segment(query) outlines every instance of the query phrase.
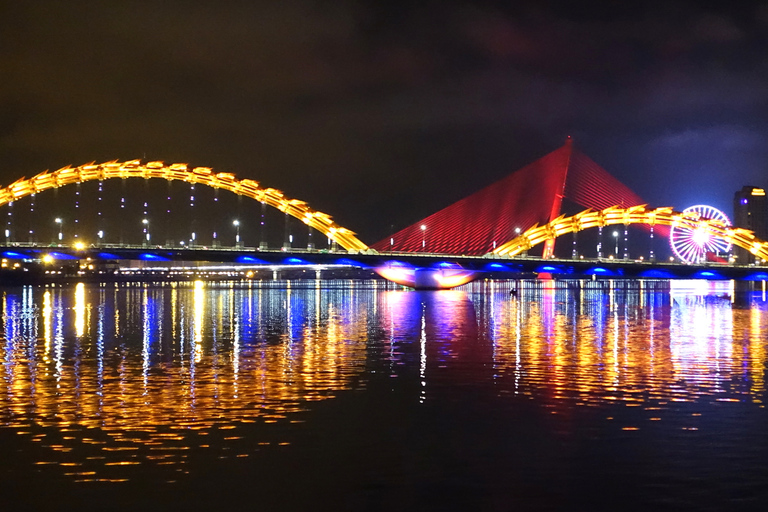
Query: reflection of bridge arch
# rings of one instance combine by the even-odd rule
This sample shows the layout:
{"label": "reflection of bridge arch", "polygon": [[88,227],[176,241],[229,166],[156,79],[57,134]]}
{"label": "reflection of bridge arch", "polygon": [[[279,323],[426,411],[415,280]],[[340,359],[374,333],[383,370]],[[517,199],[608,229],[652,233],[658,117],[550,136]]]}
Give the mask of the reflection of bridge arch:
{"label": "reflection of bridge arch", "polygon": [[101,164],[87,164],[72,168],[68,166],[53,172],[43,172],[29,179],[21,179],[0,191],[0,206],[46,190],[87,181],[120,178],[162,178],[168,180],[177,180],[219,188],[265,203],[300,220],[338,243],[348,251],[363,251],[369,248],[365,244],[355,237],[353,232],[336,224],[329,215],[309,208],[306,203],[300,200],[287,198],[281,191],[270,188],[261,188],[258,182],[248,179],[239,179],[229,173],[214,173],[210,168],[202,167],[188,168],[187,164],[179,163],[167,165],[161,162],[150,162],[143,164],[137,160],[124,162],[113,161]]}
{"label": "reflection of bridge arch", "polygon": [[543,226],[535,225],[514,239],[496,248],[491,254],[502,256],[515,256],[547,240],[556,238],[561,235],[580,231],[589,228],[613,225],[643,224],[652,226],[659,225],[678,227],[687,227],[691,229],[705,229],[709,234],[726,240],[732,244],[744,248],[756,257],[768,260],[768,243],[755,237],[752,231],[740,228],[733,228],[712,220],[700,218],[698,214],[693,213],[685,214],[666,207],[649,210],[644,205],[627,208],[613,207],[598,211],[586,210],[571,217],[562,216]]}

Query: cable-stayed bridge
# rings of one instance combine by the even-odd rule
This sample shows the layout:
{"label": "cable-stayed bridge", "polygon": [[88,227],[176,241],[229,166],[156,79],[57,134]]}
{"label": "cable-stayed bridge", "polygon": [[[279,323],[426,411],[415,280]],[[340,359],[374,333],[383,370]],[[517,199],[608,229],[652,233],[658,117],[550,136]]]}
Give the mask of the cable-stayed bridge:
{"label": "cable-stayed bridge", "polygon": [[[0,189],[0,225],[3,265],[8,271],[32,263],[51,269],[68,261],[89,262],[81,273],[91,266],[102,268],[108,262],[141,262],[145,269],[153,263],[160,269],[165,262],[218,262],[242,269],[261,266],[273,269],[291,265],[321,269],[333,265],[370,268],[391,281],[418,288],[450,288],[490,274],[613,277],[737,279],[764,280],[768,277],[760,268],[699,261],[685,265],[655,258],[655,246],[673,229],[689,229],[701,237],[715,237],[751,252],[759,262],[768,259],[768,243],[756,238],[752,232],[669,207],[649,208],[643,200],[572,145],[570,138],[562,147],[497,182],[369,246],[350,229],[337,224],[330,215],[255,181],[203,167],[138,161],[95,163],[43,172]],[[602,229],[612,226],[622,229],[606,237]],[[558,239],[565,240],[565,250],[554,245]],[[644,229],[628,235],[635,225]]]}

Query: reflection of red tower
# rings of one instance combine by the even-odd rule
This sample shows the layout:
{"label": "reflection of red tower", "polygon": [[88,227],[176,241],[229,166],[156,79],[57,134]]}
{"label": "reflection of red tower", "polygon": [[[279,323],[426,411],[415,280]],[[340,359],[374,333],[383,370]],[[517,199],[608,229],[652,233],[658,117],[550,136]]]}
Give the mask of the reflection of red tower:
{"label": "reflection of red tower", "polygon": [[[524,231],[537,224],[542,225],[559,216],[563,198],[583,207],[599,210],[618,205],[625,207],[644,204],[640,198],[589,158],[573,147],[572,141],[569,137],[563,146],[508,176],[376,243],[371,248],[382,251],[418,252],[422,250],[423,238],[422,224],[429,232],[429,252],[452,254],[479,255],[489,253],[496,247],[514,238],[517,230]],[[546,244],[544,253],[554,251],[554,239]]]}
{"label": "reflection of red tower", "polygon": [[[471,382],[486,382],[493,376],[493,367],[483,363],[493,360],[493,344],[485,342],[486,337],[479,335],[479,325],[487,325],[478,321],[478,314],[486,314],[478,310],[465,292],[447,290],[434,293],[407,293],[399,291],[388,291],[381,294],[380,310],[381,329],[388,334],[387,338],[396,346],[389,347],[393,358],[404,358],[418,350],[420,378],[431,393],[431,381],[435,378],[467,384]],[[393,373],[408,368],[393,364]]]}

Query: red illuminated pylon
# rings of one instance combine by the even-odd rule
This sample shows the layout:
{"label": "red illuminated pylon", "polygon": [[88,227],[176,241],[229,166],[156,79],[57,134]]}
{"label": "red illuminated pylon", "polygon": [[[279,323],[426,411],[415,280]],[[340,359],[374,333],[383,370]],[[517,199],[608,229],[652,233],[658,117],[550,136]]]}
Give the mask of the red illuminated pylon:
{"label": "red illuminated pylon", "polygon": [[[618,205],[624,207],[644,204],[641,198],[574,147],[570,137],[563,146],[508,176],[374,244],[373,248],[380,251],[423,252],[425,248],[428,252],[449,254],[480,255],[485,254],[536,224],[544,224],[559,216],[563,198],[583,207],[599,210]],[[545,246],[545,254],[553,254],[554,240]]]}
{"label": "red illuminated pylon", "polygon": [[[565,149],[566,156],[566,160],[562,174],[562,184],[558,193],[556,193],[553,199],[551,211],[547,222],[550,222],[557,218],[560,214],[562,204],[562,200],[565,195],[565,190],[572,151],[572,140],[569,135],[563,148]],[[544,258],[550,258],[554,256],[555,240],[556,239],[552,238],[545,241],[542,256]]]}

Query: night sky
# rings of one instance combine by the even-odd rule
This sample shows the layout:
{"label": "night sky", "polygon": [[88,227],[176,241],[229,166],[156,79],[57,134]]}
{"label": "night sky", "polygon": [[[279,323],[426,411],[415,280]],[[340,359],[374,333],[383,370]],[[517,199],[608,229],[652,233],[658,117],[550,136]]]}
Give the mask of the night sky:
{"label": "night sky", "polygon": [[68,164],[140,158],[201,165],[255,179],[328,213],[369,244],[493,182],[562,145],[567,135],[574,136],[576,146],[654,206],[685,207],[705,202],[731,213],[733,192],[745,185],[768,186],[768,3],[744,1],[733,2],[435,1],[353,1],[339,0],[103,2],[0,1],[0,184]]}

